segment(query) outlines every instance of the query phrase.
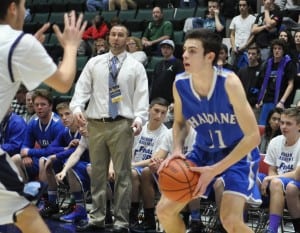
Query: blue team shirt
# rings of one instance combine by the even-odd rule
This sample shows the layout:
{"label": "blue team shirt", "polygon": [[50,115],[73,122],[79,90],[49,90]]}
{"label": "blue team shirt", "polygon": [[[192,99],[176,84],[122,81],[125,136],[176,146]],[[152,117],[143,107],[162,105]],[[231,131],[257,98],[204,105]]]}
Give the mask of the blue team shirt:
{"label": "blue team shirt", "polygon": [[5,118],[4,117],[5,121],[3,120],[0,125],[1,125],[0,130],[0,147],[5,151],[11,156],[12,156],[21,152],[20,151],[26,131],[27,124],[21,116],[14,114],[16,113],[11,113],[8,119]]}
{"label": "blue team shirt", "polygon": [[[77,131],[73,134],[68,127],[65,127],[63,131],[59,133],[59,134],[55,139],[46,149],[46,154],[50,155],[55,154],[57,159],[62,161],[65,162],[74,151],[75,151],[76,147],[72,147],[66,150],[64,148],[68,146],[72,140],[76,139],[80,140],[81,136],[81,134]],[[85,152],[81,157],[80,160],[84,161],[89,162],[88,153]]]}
{"label": "blue team shirt", "polygon": [[215,67],[212,87],[207,97],[200,97],[192,87],[192,80],[190,75],[186,73],[179,74],[176,78],[175,83],[176,87],[182,103],[182,110],[184,117],[192,126],[197,131],[196,142],[194,148],[210,152],[215,152],[227,149],[231,149],[240,141],[243,136],[243,133],[238,123],[231,104],[225,89],[225,83],[226,77],[230,71],[225,69],[218,73]]}
{"label": "blue team shirt", "polygon": [[[25,138],[23,143],[22,148],[29,148],[28,155],[32,157],[38,157],[50,155],[51,154],[46,154],[46,150],[45,149],[57,136],[60,132],[64,131],[64,126],[61,121],[60,117],[55,113],[52,113],[52,116],[48,125],[42,125],[38,117],[37,116],[30,120],[28,124]],[[37,143],[40,148],[35,148]]]}

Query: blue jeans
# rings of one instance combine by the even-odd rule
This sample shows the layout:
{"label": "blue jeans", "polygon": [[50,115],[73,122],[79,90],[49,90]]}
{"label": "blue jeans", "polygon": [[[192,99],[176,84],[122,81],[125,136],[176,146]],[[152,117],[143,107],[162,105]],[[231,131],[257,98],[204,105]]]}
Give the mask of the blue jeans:
{"label": "blue jeans", "polygon": [[104,10],[108,10],[108,1],[110,0],[87,0],[86,4],[87,8],[87,9],[89,12],[93,12],[98,10],[100,9]]}

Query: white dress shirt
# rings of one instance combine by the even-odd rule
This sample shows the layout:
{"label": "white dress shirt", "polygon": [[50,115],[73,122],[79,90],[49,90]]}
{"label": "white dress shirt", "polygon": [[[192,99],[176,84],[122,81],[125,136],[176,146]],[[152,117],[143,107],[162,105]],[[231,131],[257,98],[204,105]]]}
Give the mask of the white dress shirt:
{"label": "white dress shirt", "polygon": [[[87,102],[89,102],[86,112],[88,118],[99,119],[109,117],[109,70],[110,61],[114,55],[110,52],[97,56],[90,59],[84,68],[76,84],[74,95],[70,104],[70,108],[74,113],[83,111]],[[120,70],[117,77],[117,83],[120,87],[122,99],[118,104],[118,113],[119,115],[129,119],[133,119],[138,122],[143,123],[147,120],[149,103],[148,82],[146,72],[143,65],[125,52],[117,55],[118,59],[118,67],[121,66]]]}

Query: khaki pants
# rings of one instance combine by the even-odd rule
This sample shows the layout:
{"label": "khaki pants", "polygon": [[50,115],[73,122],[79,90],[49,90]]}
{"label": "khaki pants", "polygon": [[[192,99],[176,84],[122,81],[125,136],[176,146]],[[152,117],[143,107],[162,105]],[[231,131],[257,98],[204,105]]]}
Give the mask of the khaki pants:
{"label": "khaki pants", "polygon": [[131,183],[131,164],[133,136],[130,126],[131,126],[132,121],[127,119],[104,123],[99,120],[90,119],[88,120],[89,142],[89,150],[92,169],[91,180],[92,210],[90,213],[90,219],[91,223],[104,228],[105,221],[106,205],[106,196],[108,167],[111,158],[112,160],[116,176],[114,191],[114,214],[115,220],[114,225],[125,227],[128,226],[131,201],[132,184]]}

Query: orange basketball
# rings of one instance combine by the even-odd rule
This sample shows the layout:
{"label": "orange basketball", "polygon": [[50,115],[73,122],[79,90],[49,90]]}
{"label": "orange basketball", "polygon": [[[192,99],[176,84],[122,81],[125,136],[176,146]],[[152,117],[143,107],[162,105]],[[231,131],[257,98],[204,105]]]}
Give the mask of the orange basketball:
{"label": "orange basketball", "polygon": [[184,160],[180,158],[172,159],[166,168],[165,166],[160,172],[159,175],[159,186],[161,191],[165,196],[171,200],[181,202],[188,202],[192,199],[192,195],[195,188],[198,182],[200,174],[196,172],[191,171],[188,167],[195,166],[192,162],[188,160]]}

